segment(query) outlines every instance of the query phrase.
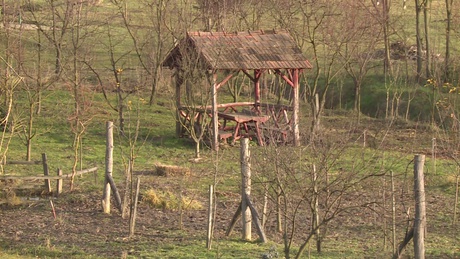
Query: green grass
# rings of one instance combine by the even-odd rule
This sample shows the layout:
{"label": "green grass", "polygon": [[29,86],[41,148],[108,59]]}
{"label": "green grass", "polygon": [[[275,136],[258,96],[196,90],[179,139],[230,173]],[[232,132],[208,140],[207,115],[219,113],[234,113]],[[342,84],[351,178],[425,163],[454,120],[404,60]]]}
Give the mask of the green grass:
{"label": "green grass", "polygon": [[[174,134],[175,130],[171,107],[167,105],[148,106],[144,104],[139,107],[141,123],[141,136],[136,153],[135,171],[151,170],[157,162],[188,167],[194,172],[194,177],[182,181],[182,186],[202,199],[206,198],[208,185],[213,183],[215,175],[218,183],[219,201],[233,203],[233,197],[226,194],[231,193],[238,195],[240,186],[239,147],[227,147],[219,152],[217,175],[214,171],[214,153],[205,147],[202,153],[204,159],[199,163],[192,163],[188,160],[194,156],[194,146],[189,140],[176,138]],[[239,241],[237,232],[230,238],[218,238],[214,240],[212,251],[205,250],[204,233],[183,232],[171,229],[166,232],[171,240],[154,245],[141,238],[133,242],[112,243],[118,256],[154,258],[191,258],[257,258],[274,246],[281,256],[282,252],[282,242],[265,244]],[[73,151],[71,143],[72,137],[67,120],[69,109],[70,97],[65,91],[53,90],[52,95],[43,104],[43,114],[37,117],[36,124],[37,132],[44,131],[34,138],[34,160],[40,160],[40,152],[46,152],[52,173],[59,167],[66,173],[70,173]],[[335,154],[339,160],[330,168],[330,177],[339,177],[339,171],[351,172],[355,170],[357,175],[386,172],[388,184],[390,171],[394,171],[397,181],[411,187],[413,153],[407,153],[389,149],[381,150],[375,146],[363,148],[360,141],[345,143],[346,147],[341,153],[342,142],[335,143],[337,149],[317,149],[330,155]],[[99,167],[96,184],[92,175],[76,178],[76,193],[66,193],[63,199],[76,204],[87,202],[88,195],[95,197],[100,195],[103,179],[105,148],[105,122],[117,116],[111,112],[96,115],[83,139],[83,169],[95,166]],[[382,237],[377,226],[371,226],[354,228],[348,230],[354,233],[373,232],[363,241],[359,236],[348,238],[342,234],[337,238],[326,238],[322,255],[316,254],[312,245],[311,258],[354,258],[364,256],[389,255],[388,249],[384,252],[382,246]],[[45,240],[41,246],[10,246],[6,240],[0,242],[4,252],[12,256],[64,257],[81,258],[101,256],[82,247],[69,249],[54,240],[50,240],[51,248],[46,247]],[[426,180],[427,192],[451,202],[454,191],[452,175],[456,167],[450,159],[436,158],[436,173],[431,172],[432,159],[427,155],[426,167],[427,171]],[[452,254],[458,253],[456,246],[457,238],[452,234],[430,233],[427,243],[427,254],[433,255]],[[123,177],[122,151],[126,154],[127,150],[126,139],[115,136],[115,169],[113,173],[117,183],[122,183]],[[31,167],[21,166],[14,167],[6,165],[5,173],[23,175],[39,175],[42,169],[40,165]],[[25,151],[18,136],[14,134],[7,158],[20,161]],[[451,212],[446,211],[429,218],[437,225],[452,219]],[[254,157],[254,174],[267,174],[266,166]],[[261,148],[251,142],[251,153],[255,156],[262,155],[271,148]],[[95,248],[107,245],[93,241],[82,233],[82,238],[88,238],[87,246]],[[261,195],[262,186],[254,179],[253,195]],[[94,97],[96,107],[102,107],[106,105],[98,93]],[[348,122],[347,117],[331,116],[324,119],[333,121]],[[359,136],[348,133],[340,135],[342,139],[357,140]],[[179,184],[179,179],[158,179],[159,182]],[[281,147],[286,154],[294,154],[297,148]],[[313,153],[304,148],[303,155],[306,159]],[[296,251],[298,243],[293,245],[292,254]],[[429,148],[430,138],[424,144]],[[307,118],[303,117],[301,123],[306,123]],[[369,119],[371,124],[379,121]],[[376,142],[382,141],[379,134]],[[304,168],[304,173],[310,171]],[[383,182],[377,181],[377,185]]]}

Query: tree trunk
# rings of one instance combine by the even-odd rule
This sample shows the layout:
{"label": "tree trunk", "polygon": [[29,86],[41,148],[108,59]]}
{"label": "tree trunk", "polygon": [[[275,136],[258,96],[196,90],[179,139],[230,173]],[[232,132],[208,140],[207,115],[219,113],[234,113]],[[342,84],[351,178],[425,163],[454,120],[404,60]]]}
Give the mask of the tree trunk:
{"label": "tree trunk", "polygon": [[201,138],[199,139],[194,141],[196,142],[195,145],[196,143],[195,148],[195,158],[198,158],[196,159],[200,158],[200,146]]}
{"label": "tree trunk", "polygon": [[278,186],[278,191],[276,194],[276,215],[277,231],[280,233],[282,233],[283,230],[282,225],[282,217],[281,200],[281,190]]}
{"label": "tree trunk", "polygon": [[428,7],[428,0],[424,0],[423,10],[424,22],[425,42],[425,49],[426,51],[425,55],[426,61],[425,59],[426,71],[426,76],[427,78],[431,78],[431,64],[430,51],[429,34]]}
{"label": "tree trunk", "polygon": [[421,10],[420,0],[415,0],[415,5],[416,5],[415,9],[416,13],[415,15],[416,21],[416,36],[417,54],[416,61],[417,65],[416,70],[416,80],[419,84],[421,82],[422,72],[422,59],[421,55],[422,49],[422,44],[420,28],[420,8]]}
{"label": "tree trunk", "polygon": [[450,79],[450,69],[449,65],[450,55],[450,36],[451,30],[452,12],[452,8],[453,0],[446,0],[446,28],[445,57],[445,61],[444,70],[445,76],[444,81],[449,83]]}
{"label": "tree trunk", "polygon": [[390,7],[388,2],[387,1],[389,0],[383,0],[382,9],[383,7],[383,27],[384,41],[385,49],[384,70],[384,74],[387,75],[389,70],[390,72],[391,70],[390,53],[389,32],[389,15]]}
{"label": "tree trunk", "polygon": [[313,216],[312,214],[313,222],[312,227],[315,232],[316,240],[316,248],[318,253],[321,253],[322,236],[319,227],[319,223],[320,219],[319,214],[319,206],[318,187],[318,183],[317,176],[316,167],[317,166],[313,165],[313,175],[312,179],[313,183],[313,189],[314,193],[313,198],[312,210]]}

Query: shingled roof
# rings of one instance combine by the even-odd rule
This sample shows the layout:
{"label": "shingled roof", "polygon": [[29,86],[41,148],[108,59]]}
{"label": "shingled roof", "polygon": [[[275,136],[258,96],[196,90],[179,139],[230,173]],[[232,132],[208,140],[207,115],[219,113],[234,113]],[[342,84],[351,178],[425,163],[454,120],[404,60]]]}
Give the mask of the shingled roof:
{"label": "shingled roof", "polygon": [[188,32],[186,38],[171,51],[163,62],[163,66],[176,67],[180,66],[182,57],[187,54],[182,52],[191,52],[190,54],[199,55],[200,59],[205,69],[222,70],[231,70],[280,69],[303,69],[312,68],[311,64],[306,58],[289,33],[285,31],[276,31],[255,31],[228,33],[224,32]]}

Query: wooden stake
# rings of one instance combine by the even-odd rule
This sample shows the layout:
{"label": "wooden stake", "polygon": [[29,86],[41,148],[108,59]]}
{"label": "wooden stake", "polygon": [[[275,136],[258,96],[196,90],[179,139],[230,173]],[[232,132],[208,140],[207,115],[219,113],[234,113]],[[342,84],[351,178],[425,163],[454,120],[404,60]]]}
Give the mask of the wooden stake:
{"label": "wooden stake", "polygon": [[251,189],[251,176],[250,163],[249,142],[249,138],[241,138],[241,148],[240,159],[241,163],[242,185],[242,225],[243,223],[242,230],[242,236],[243,240],[251,240],[251,211],[247,203],[247,196],[250,195]]}
{"label": "wooden stake", "polygon": [[[57,179],[56,182],[56,197],[58,197],[62,192],[62,188],[63,182],[62,177],[61,179]],[[63,170],[59,169],[57,171],[57,176],[61,177],[62,175],[62,171]]]}
{"label": "wooden stake", "polygon": [[425,253],[424,240],[426,224],[426,210],[425,206],[426,200],[425,201],[424,179],[423,168],[424,170],[425,155],[416,155],[414,161],[414,185],[415,207],[414,234],[414,257],[418,259],[425,259]]}
{"label": "wooden stake", "polygon": [[259,220],[259,216],[256,209],[253,205],[250,198],[250,195],[246,195],[246,202],[251,211],[252,219],[254,222],[258,233],[260,237],[262,242],[265,243],[267,242],[267,239],[265,234],[261,223]]}
{"label": "wooden stake", "polygon": [[300,140],[299,119],[300,110],[299,105],[300,90],[299,79],[299,69],[295,69],[293,70],[292,79],[294,85],[293,88],[294,94],[292,102],[293,108],[293,116],[292,114],[293,123],[294,145],[296,146],[300,146]]}
{"label": "wooden stake", "polygon": [[[47,162],[47,158],[46,153],[42,153],[42,161],[44,174],[45,178],[47,176],[49,176],[49,170]],[[53,192],[52,191],[50,181],[49,179],[45,179],[45,190],[49,193]]]}
{"label": "wooden stake", "polygon": [[103,198],[102,202],[103,212],[109,214],[110,212],[110,196],[111,190],[107,175],[112,175],[113,167],[113,122],[109,121],[106,124],[106,151],[105,164],[106,168],[105,175],[106,175],[104,183],[104,187]]}
{"label": "wooden stake", "polygon": [[231,222],[228,229],[227,230],[226,235],[229,236],[230,236],[233,230],[236,223],[241,216],[242,209],[241,208],[241,202],[240,202],[238,207],[237,210],[232,218]]}
{"label": "wooden stake", "polygon": [[213,185],[209,185],[209,195],[208,216],[207,235],[206,246],[209,251],[211,249],[212,241],[212,235],[213,217],[213,191]]}
{"label": "wooden stake", "polygon": [[56,219],[56,213],[54,205],[52,200],[50,198],[49,202],[50,201],[51,206],[54,219]]}
{"label": "wooden stake", "polygon": [[112,175],[110,174],[106,174],[107,180],[110,185],[112,192],[114,195],[115,200],[117,208],[118,208],[120,213],[122,213],[122,204],[120,195],[114,181]]}
{"label": "wooden stake", "polygon": [[212,122],[211,120],[213,133],[212,136],[212,147],[215,152],[219,149],[218,128],[218,119],[217,98],[217,74],[214,72],[212,75],[212,85],[211,89],[212,107]]}
{"label": "wooden stake", "polygon": [[392,248],[393,255],[396,251],[396,220],[395,197],[394,192],[395,194],[394,179],[394,174],[392,170],[391,173],[391,189],[392,207],[392,239],[393,249]]}
{"label": "wooden stake", "polygon": [[382,227],[383,229],[383,251],[385,251],[387,246],[387,230],[386,211],[386,179],[384,174],[383,179],[383,186],[382,197],[383,215],[383,223]]}

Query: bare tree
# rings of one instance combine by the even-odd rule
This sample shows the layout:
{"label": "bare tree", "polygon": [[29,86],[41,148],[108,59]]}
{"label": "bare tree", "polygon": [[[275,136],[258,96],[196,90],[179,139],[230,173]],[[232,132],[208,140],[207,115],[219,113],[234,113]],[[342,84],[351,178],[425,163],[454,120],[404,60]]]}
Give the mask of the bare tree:
{"label": "bare tree", "polygon": [[0,86],[2,90],[2,96],[4,99],[3,108],[0,121],[0,126],[2,127],[2,131],[0,137],[0,162],[1,173],[3,173],[3,164],[5,163],[9,145],[15,132],[14,123],[12,127],[11,124],[13,120],[12,113],[14,101],[14,94],[17,88],[22,84],[23,78],[18,75],[15,71],[6,61],[3,57],[0,57],[2,63],[7,65],[9,73],[7,77],[3,76],[1,81]]}
{"label": "bare tree", "polygon": [[26,160],[30,161],[32,153],[32,141],[37,135],[36,129],[34,124],[36,115],[39,116],[41,109],[42,97],[42,93],[54,84],[59,79],[59,75],[53,75],[53,72],[46,70],[46,63],[43,58],[44,52],[41,34],[43,33],[39,30],[37,30],[37,42],[36,47],[37,47],[35,56],[31,57],[35,66],[33,67],[28,67],[25,62],[21,62],[21,71],[25,76],[24,85],[27,92],[28,108],[28,116],[27,121],[23,127],[23,131],[21,135],[24,140],[26,148]]}
{"label": "bare tree", "polygon": [[[343,39],[344,35],[342,26],[347,23],[343,22],[337,22],[337,18],[344,18],[341,15],[340,6],[336,3],[333,4],[329,1],[312,1],[309,3],[301,4],[300,8],[304,33],[301,39],[307,43],[311,54],[314,58],[313,71],[312,80],[305,81],[306,86],[304,95],[311,108],[312,117],[311,126],[311,137],[313,138],[320,128],[322,112],[324,108],[328,91],[334,78],[339,74],[343,67],[339,62],[339,56],[345,43]],[[320,84],[320,79],[325,80]]]}
{"label": "bare tree", "polygon": [[213,75],[208,75],[201,65],[199,57],[191,54],[182,56],[180,68],[176,73],[176,88],[186,89],[185,93],[181,90],[180,95],[175,97],[181,100],[180,106],[175,106],[180,113],[177,119],[178,119],[186,133],[195,143],[195,158],[200,158],[201,144],[206,136],[209,136],[210,132],[209,131],[211,118],[208,110],[211,100],[211,85],[213,81]]}
{"label": "bare tree", "polygon": [[384,71],[385,77],[392,70],[391,66],[390,33],[391,25],[390,27],[391,21],[390,11],[391,7],[391,1],[387,0],[377,0],[376,2],[372,1],[374,8],[377,12],[377,15],[375,15],[376,20],[380,23],[383,30],[383,40],[385,48],[384,63]]}
{"label": "bare tree", "polygon": [[[349,136],[331,141],[330,137],[317,135],[317,139],[321,144],[311,144],[307,146],[280,149],[274,146],[265,147],[259,157],[253,159],[253,173],[256,179],[253,183],[260,183],[268,188],[271,202],[275,206],[274,210],[279,212],[281,216],[284,245],[284,258],[291,258],[292,249],[295,244],[300,244],[294,258],[301,258],[311,240],[316,239],[316,251],[322,252],[322,244],[328,233],[330,224],[339,216],[348,211],[352,211],[357,208],[365,209],[376,200],[364,199],[365,195],[362,187],[370,183],[373,179],[381,174],[377,172],[366,172],[371,164],[363,155],[352,152],[356,155],[350,160],[354,161],[353,166],[347,169],[342,168],[339,162],[352,146],[348,144]],[[355,203],[347,203],[351,200],[359,201]]]}
{"label": "bare tree", "polygon": [[73,145],[73,155],[72,176],[69,184],[72,191],[74,184],[74,177],[77,171],[78,164],[82,165],[82,140],[88,126],[94,116],[92,109],[92,90],[86,87],[85,82],[85,68],[90,59],[89,48],[86,48],[86,44],[91,44],[86,41],[96,34],[95,29],[92,25],[91,19],[93,14],[90,7],[87,6],[82,2],[73,3],[67,2],[68,6],[66,10],[67,16],[67,27],[70,38],[69,40],[70,47],[66,49],[68,51],[70,62],[65,64],[63,72],[63,77],[68,83],[69,89],[73,96],[74,108],[72,113],[69,117],[69,121],[71,125],[71,130],[74,136]]}
{"label": "bare tree", "polygon": [[129,15],[130,10],[126,0],[112,0],[111,2],[117,9],[117,16],[121,18],[122,23],[128,35],[127,39],[129,40],[132,46],[132,50],[144,75],[142,84],[151,84],[151,89],[149,103],[151,105],[155,103],[155,96],[159,85],[161,74],[161,64],[167,51],[169,50],[168,45],[172,44],[173,38],[168,29],[166,23],[171,20],[171,15],[176,12],[172,9],[175,8],[175,1],[167,0],[154,1],[148,0],[143,0],[138,3],[147,12],[142,13],[145,15],[137,15],[135,19],[131,19]]}
{"label": "bare tree", "polygon": [[424,29],[425,57],[425,68],[426,78],[430,78],[432,77],[431,58],[431,46],[430,41],[429,20],[429,8],[428,3],[432,1],[427,0],[423,0],[422,2],[423,6],[423,13]]}
{"label": "bare tree", "polygon": [[445,82],[449,82],[451,78],[450,71],[451,73],[450,60],[450,54],[452,26],[452,10],[453,0],[445,0],[446,12],[446,22],[445,49],[444,76],[444,80]]}
{"label": "bare tree", "polygon": [[[102,70],[97,68],[88,62],[85,62],[86,66],[90,69],[97,79],[105,100],[108,105],[113,111],[117,113],[118,121],[118,131],[123,135],[125,131],[125,114],[128,104],[128,100],[131,95],[138,93],[140,86],[139,78],[135,74],[137,70],[129,67],[125,67],[128,62],[129,56],[133,50],[129,49],[121,51],[121,49],[124,49],[123,44],[126,38],[116,33],[116,29],[113,28],[111,22],[108,21],[106,25],[107,33],[106,31],[107,41],[101,42],[108,51],[108,67]],[[112,79],[110,79],[105,74],[108,70],[111,75]],[[115,92],[115,101],[111,100],[112,92]]]}
{"label": "bare tree", "polygon": [[[71,22],[77,3],[75,4],[71,1],[66,1],[46,0],[42,9],[40,9],[49,11],[46,13],[31,11],[30,14],[33,22],[37,27],[37,28],[48,40],[54,47],[55,55],[55,73],[60,74],[64,63],[63,48],[68,39],[67,35],[71,26]],[[27,0],[27,4],[30,5],[34,4],[32,0]],[[82,3],[78,4],[82,6]]]}
{"label": "bare tree", "polygon": [[420,83],[422,78],[422,36],[420,26],[420,15],[423,3],[426,0],[419,1],[421,0],[415,0],[415,15],[416,37],[417,55],[416,59],[417,65],[416,76],[416,80],[419,84]]}
{"label": "bare tree", "polygon": [[361,89],[366,76],[370,69],[378,64],[371,64],[371,61],[374,60],[375,50],[380,38],[381,28],[378,24],[374,24],[370,21],[375,21],[372,17],[371,13],[367,11],[366,4],[360,1],[355,2],[342,5],[347,22],[345,26],[350,26],[344,29],[347,31],[346,37],[344,40],[344,50],[341,54],[344,64],[345,69],[349,75],[353,80],[355,91],[354,109],[357,115],[357,120],[359,123],[361,112]]}
{"label": "bare tree", "polygon": [[16,129],[15,123],[15,119],[13,115],[13,109],[15,101],[14,94],[20,86],[25,82],[20,70],[20,64],[22,60],[22,38],[15,35],[15,28],[18,28],[20,13],[20,7],[18,2],[8,3],[4,0],[2,0],[1,27],[0,34],[2,38],[2,51],[0,54],[0,96],[1,100],[0,105],[0,124],[2,131],[0,138],[0,155],[1,173],[3,173],[3,165],[6,160],[6,156],[12,137],[15,133]]}

